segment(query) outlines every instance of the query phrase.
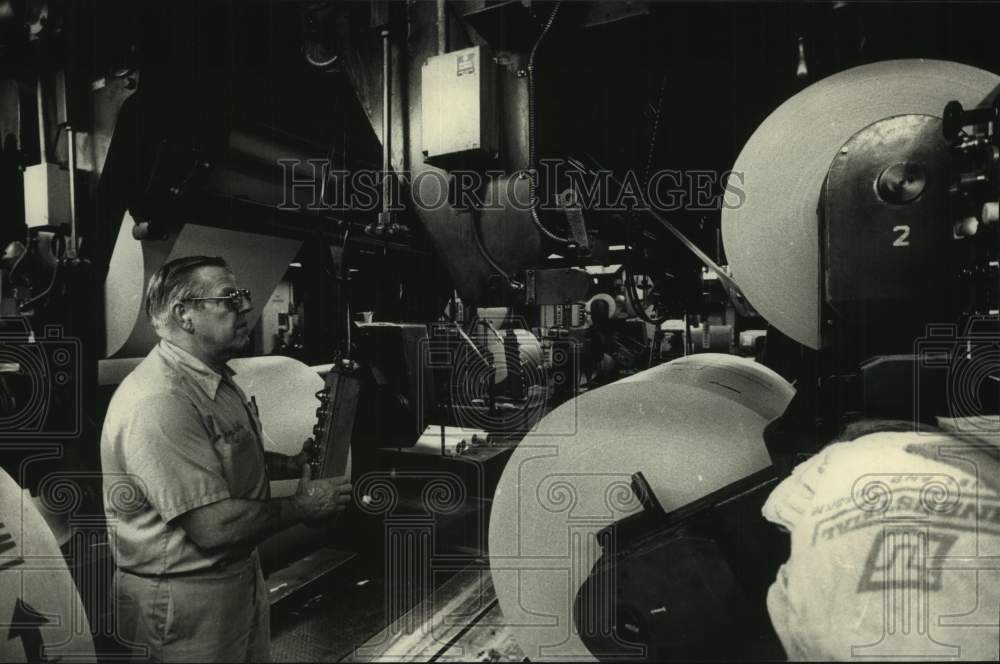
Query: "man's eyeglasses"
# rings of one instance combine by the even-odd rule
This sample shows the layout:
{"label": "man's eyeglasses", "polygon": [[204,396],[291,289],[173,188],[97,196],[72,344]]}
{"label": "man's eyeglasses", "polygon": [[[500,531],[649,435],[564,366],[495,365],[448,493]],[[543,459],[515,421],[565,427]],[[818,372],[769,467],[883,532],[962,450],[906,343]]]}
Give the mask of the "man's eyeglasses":
{"label": "man's eyeglasses", "polygon": [[185,298],[185,301],[225,301],[231,310],[238,312],[251,305],[251,292],[247,289],[233,289],[224,296],[198,297]]}

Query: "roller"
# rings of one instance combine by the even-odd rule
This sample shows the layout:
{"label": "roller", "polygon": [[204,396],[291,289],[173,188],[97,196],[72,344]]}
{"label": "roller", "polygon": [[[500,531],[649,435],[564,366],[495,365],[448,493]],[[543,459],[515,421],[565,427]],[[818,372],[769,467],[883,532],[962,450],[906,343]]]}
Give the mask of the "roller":
{"label": "roller", "polygon": [[777,329],[807,347],[818,349],[823,345],[820,329],[821,310],[819,232],[817,209],[824,178],[836,153],[854,134],[875,122],[898,115],[915,114],[941,118],[946,103],[956,99],[965,107],[975,107],[992,96],[1000,83],[998,75],[971,66],[937,60],[911,59],[879,62],[852,68],[814,83],[783,103],[759,126],[738,156],[732,172],[742,174],[743,204],[722,210],[722,237],[732,275],[753,307]]}
{"label": "roller", "polygon": [[601,553],[593,534],[641,508],[630,490],[630,475],[641,470],[661,504],[668,513],[772,466],[763,438],[764,427],[786,409],[795,389],[777,374],[754,361],[728,355],[705,353],[681,358],[592,391],[555,409],[521,442],[504,469],[494,500],[489,533],[490,566],[496,593],[507,624],[529,660],[594,660],[576,633],[572,617],[573,598]]}
{"label": "roller", "polygon": [[[0,662],[85,661],[96,661],[90,626],[75,584],[55,537],[29,496],[10,475],[0,469],[0,612]],[[68,512],[75,508],[82,497],[75,482],[52,477],[48,481],[50,491],[46,493],[50,510]],[[116,499],[127,501],[134,497],[116,491],[114,482],[109,485]]]}

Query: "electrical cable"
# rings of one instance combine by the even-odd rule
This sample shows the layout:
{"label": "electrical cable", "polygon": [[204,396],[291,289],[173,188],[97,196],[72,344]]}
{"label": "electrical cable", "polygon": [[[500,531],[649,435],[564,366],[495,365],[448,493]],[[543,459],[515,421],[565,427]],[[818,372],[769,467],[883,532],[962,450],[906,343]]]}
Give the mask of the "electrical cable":
{"label": "electrical cable", "polygon": [[319,68],[325,68],[334,64],[339,58],[339,54],[332,55],[328,60],[322,61],[315,60],[311,53],[306,52],[304,56],[309,65]]}
{"label": "electrical cable", "polygon": [[631,227],[634,216],[630,214],[630,218],[626,220],[626,235],[625,239],[626,251],[624,270],[624,285],[626,294],[632,307],[643,321],[659,328],[669,317],[665,314],[655,320],[646,313],[644,304],[639,297],[635,282],[633,262],[634,245],[631,239]]}
{"label": "electrical cable", "polygon": [[[735,300],[736,296],[746,300],[739,285],[728,273],[656,210],[644,207],[642,211],[653,217],[662,227],[673,235],[707,267],[717,275],[720,281],[730,292],[731,299]],[[611,180],[621,188],[621,183],[612,172],[606,169],[589,153],[584,153],[600,170],[608,172]],[[744,307],[742,303],[737,302],[738,307]]]}
{"label": "electrical cable", "polygon": [[62,263],[62,256],[65,252],[65,237],[62,230],[57,227],[46,226],[31,229],[32,233],[44,230],[54,233],[55,250],[53,251],[56,261],[53,267],[52,275],[47,286],[41,293],[25,302],[21,303],[18,308],[21,312],[29,310],[32,306],[48,297],[56,285]]}
{"label": "electrical cable", "polygon": [[652,126],[649,147],[643,180],[644,188],[648,186],[648,180],[654,158],[659,125],[662,112],[662,104],[665,90],[666,78],[665,74],[661,79],[660,88]]}
{"label": "electrical cable", "polygon": [[[57,266],[61,252],[57,250],[60,245],[64,247],[65,243],[64,231],[61,227],[53,225],[42,225],[44,226],[29,227],[26,232],[24,249],[8,271],[7,279],[11,280],[22,262],[29,252],[31,247],[32,237],[41,232],[51,232],[57,240],[56,250]],[[30,300],[26,304],[30,304],[35,302],[41,297],[45,296],[51,289],[54,284],[54,280],[45,291],[39,296]]]}
{"label": "electrical cable", "polygon": [[342,243],[340,271],[340,277],[338,282],[339,300],[343,302],[345,319],[345,334],[344,357],[350,357],[351,353],[351,341],[352,323],[349,297],[345,297],[348,270],[347,265],[347,250],[350,237],[350,225],[348,224],[345,231]]}
{"label": "electrical cable", "polygon": [[30,243],[30,228],[25,234],[25,243],[23,246],[23,250],[17,258],[9,270],[7,277],[9,281],[12,278],[14,274],[27,254]]}
{"label": "electrical cable", "polygon": [[508,282],[513,288],[517,282],[502,268],[498,265],[486,248],[482,240],[479,225],[479,211],[474,209],[470,217],[474,239],[477,247],[481,255],[494,270],[498,274]]}
{"label": "electrical cable", "polygon": [[[633,210],[630,210],[626,220],[626,233],[625,240],[626,250],[624,270],[625,276],[624,283],[626,295],[632,307],[643,321],[659,328],[668,318],[667,313],[655,320],[646,313],[644,303],[639,297],[635,281],[635,272],[634,263],[635,246],[631,238],[632,223],[640,223]],[[654,157],[666,80],[665,75],[661,81],[657,104],[654,110],[653,123],[646,163],[643,175],[644,188],[647,184]]]}
{"label": "electrical cable", "polygon": [[[646,313],[644,304],[639,298],[634,276],[634,246],[631,240],[631,227],[633,222],[639,222],[633,210],[626,221],[626,242],[625,278],[624,283],[626,294],[632,306],[642,320],[659,328],[669,317],[666,313],[657,319],[653,319]],[[661,79],[657,101],[654,112],[648,151],[643,177],[644,189],[648,184],[648,180],[654,159],[666,82],[666,74]]]}
{"label": "electrical cable", "polygon": [[[637,312],[640,318],[646,322],[657,326],[661,325],[667,319],[666,315],[658,321],[649,317],[639,301],[638,294],[635,288],[633,274],[630,264],[632,258],[631,223],[629,218],[626,222],[625,234],[625,243],[626,251],[624,265],[624,285],[626,290],[626,294],[632,306]],[[592,172],[578,159],[572,156],[567,159],[567,163],[579,170],[585,172]],[[632,212],[630,218],[635,218]]]}
{"label": "electrical cable", "polygon": [[534,225],[544,236],[555,242],[562,244],[572,244],[572,239],[563,237],[553,233],[545,227],[538,215],[537,182],[538,177],[536,135],[536,101],[534,72],[535,68],[534,62],[539,46],[551,28],[562,3],[560,1],[555,4],[538,38],[535,42],[530,52],[527,69],[528,79],[528,116],[529,186],[530,216]]}

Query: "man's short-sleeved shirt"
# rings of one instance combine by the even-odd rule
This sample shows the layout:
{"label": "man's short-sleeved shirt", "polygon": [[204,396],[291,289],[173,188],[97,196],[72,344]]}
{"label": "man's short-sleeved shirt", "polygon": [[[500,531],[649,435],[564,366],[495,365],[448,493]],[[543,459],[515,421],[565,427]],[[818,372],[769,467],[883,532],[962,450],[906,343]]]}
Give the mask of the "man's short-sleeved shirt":
{"label": "man's short-sleeved shirt", "polygon": [[207,552],[198,547],[173,519],[191,510],[228,498],[267,500],[269,492],[259,418],[243,392],[231,379],[234,372],[227,367],[223,376],[192,355],[165,340],[160,342],[118,387],[108,409],[102,433],[101,452],[104,481],[104,504],[110,539],[117,567],[137,574],[156,575],[187,573],[207,569],[220,562],[250,551]]}
{"label": "man's short-sleeved shirt", "polygon": [[947,435],[882,432],[831,445],[799,467],[773,491],[763,509],[763,516],[791,533],[791,555],[779,571],[767,599],[769,614],[790,660],[955,659],[996,660],[998,653],[998,616],[1000,612],[1000,462],[1000,452],[995,445]]}

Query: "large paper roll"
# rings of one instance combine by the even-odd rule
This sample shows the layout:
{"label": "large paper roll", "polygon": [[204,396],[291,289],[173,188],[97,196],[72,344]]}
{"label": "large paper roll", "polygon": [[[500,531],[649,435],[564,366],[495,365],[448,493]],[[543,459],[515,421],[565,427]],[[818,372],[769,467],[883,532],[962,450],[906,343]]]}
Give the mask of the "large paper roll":
{"label": "large paper roll", "polygon": [[593,391],[555,409],[519,445],[504,469],[494,500],[489,539],[491,572],[505,622],[514,632],[527,658],[534,660],[594,659],[576,633],[572,617],[573,599],[601,552],[593,535],[610,524],[641,509],[630,490],[630,475],[641,470],[666,511],[672,511],[772,465],[762,437],[765,425],[784,411],[795,392],[791,385],[774,372],[748,359],[708,353],[678,359]]}
{"label": "large paper roll", "polygon": [[313,369],[296,359],[282,356],[261,357],[232,359],[228,364],[235,371],[234,380],[248,396],[255,400],[264,432],[271,439],[264,444],[268,450],[290,455],[298,454],[306,438],[311,437],[316,420],[316,410],[320,403],[315,394],[323,388],[325,382]]}
{"label": "large paper roll", "polygon": [[251,290],[254,298],[254,309],[246,318],[251,329],[256,325],[262,306],[269,298],[301,246],[301,241],[238,231],[188,224],[164,240],[135,240],[131,234],[134,222],[126,212],[114,249],[105,286],[106,354],[108,358],[145,356],[159,339],[145,318],[144,307],[145,288],[151,275],[167,261],[190,255],[221,256],[226,260],[242,285]]}
{"label": "large paper roll", "polygon": [[6,472],[0,469],[0,662],[74,661],[91,662],[96,661],[89,623],[74,582],[54,536],[28,496]]}
{"label": "large paper roll", "polygon": [[732,171],[742,175],[743,202],[739,207],[722,209],[722,235],[732,275],[756,310],[779,330],[800,343],[814,349],[821,347],[820,320],[820,264],[817,207],[824,179],[836,152],[855,134],[874,122],[897,115],[912,114],[940,117],[949,100],[959,100],[966,108],[978,106],[1000,83],[1000,77],[984,70],[956,63],[930,60],[895,60],[859,66],[818,81],[785,102],[761,124],[743,148]]}

